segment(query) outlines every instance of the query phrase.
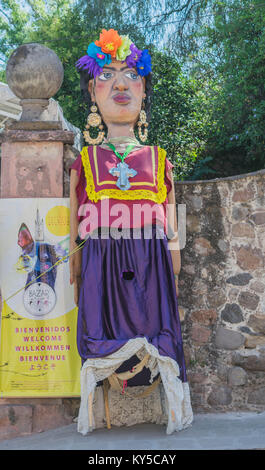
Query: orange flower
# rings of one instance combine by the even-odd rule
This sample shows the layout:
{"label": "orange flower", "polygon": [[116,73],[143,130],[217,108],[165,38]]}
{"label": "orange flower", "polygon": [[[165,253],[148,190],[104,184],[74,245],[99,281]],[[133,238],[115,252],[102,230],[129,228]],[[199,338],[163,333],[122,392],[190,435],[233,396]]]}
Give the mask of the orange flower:
{"label": "orange flower", "polygon": [[101,48],[102,52],[106,53],[111,55],[112,58],[115,58],[117,49],[121,46],[122,42],[122,38],[119,35],[117,31],[113,29],[107,30],[103,29],[100,35],[100,36],[99,40],[95,41],[95,44]]}

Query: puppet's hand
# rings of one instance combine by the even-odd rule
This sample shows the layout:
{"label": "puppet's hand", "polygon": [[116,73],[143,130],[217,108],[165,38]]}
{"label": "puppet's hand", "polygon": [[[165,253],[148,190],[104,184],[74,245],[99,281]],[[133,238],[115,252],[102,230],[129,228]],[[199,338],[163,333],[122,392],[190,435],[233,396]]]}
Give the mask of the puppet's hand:
{"label": "puppet's hand", "polygon": [[78,306],[80,290],[81,282],[81,276],[76,276],[74,283],[74,300],[76,305]]}
{"label": "puppet's hand", "polygon": [[[80,287],[81,283],[82,261],[82,253],[80,248],[77,252],[71,254],[70,257],[69,261],[70,273],[70,285],[74,284],[74,300],[77,306],[78,304]],[[71,247],[71,252],[73,248],[74,247]]]}

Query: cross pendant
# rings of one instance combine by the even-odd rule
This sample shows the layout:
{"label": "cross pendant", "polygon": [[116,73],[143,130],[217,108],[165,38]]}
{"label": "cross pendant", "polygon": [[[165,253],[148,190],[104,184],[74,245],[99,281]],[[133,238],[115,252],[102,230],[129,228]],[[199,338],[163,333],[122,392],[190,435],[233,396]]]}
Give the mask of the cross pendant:
{"label": "cross pendant", "polygon": [[117,167],[112,167],[109,171],[113,176],[117,176],[118,178],[116,184],[121,190],[125,190],[129,189],[131,185],[130,184],[128,178],[131,177],[135,176],[137,173],[137,171],[129,167],[125,162],[117,163]]}

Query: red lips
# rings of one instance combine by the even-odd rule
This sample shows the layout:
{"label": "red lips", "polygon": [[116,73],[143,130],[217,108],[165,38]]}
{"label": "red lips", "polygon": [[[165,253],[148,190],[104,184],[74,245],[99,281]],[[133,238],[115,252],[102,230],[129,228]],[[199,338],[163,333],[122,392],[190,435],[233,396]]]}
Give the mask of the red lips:
{"label": "red lips", "polygon": [[113,97],[114,101],[118,102],[119,103],[124,103],[129,101],[130,100],[130,96],[126,95],[128,94],[122,94],[120,93],[118,94]]}

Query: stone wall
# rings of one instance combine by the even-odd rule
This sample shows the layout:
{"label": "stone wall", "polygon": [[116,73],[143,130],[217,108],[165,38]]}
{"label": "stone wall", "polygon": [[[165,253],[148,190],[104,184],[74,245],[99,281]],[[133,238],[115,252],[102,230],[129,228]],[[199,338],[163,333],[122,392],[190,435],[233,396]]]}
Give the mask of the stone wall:
{"label": "stone wall", "polygon": [[265,169],[257,172],[239,176],[205,181],[179,182],[175,184],[176,204],[186,204],[186,243],[181,252],[182,266],[179,281],[179,306],[192,403],[195,412],[204,412],[242,410],[265,410],[265,280],[264,266],[265,250],[265,208],[264,199]]}

